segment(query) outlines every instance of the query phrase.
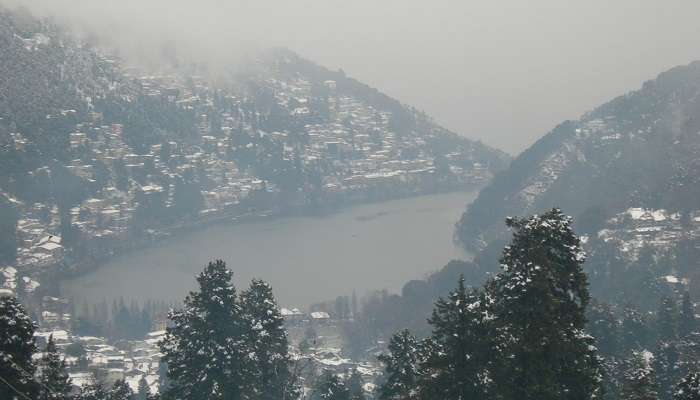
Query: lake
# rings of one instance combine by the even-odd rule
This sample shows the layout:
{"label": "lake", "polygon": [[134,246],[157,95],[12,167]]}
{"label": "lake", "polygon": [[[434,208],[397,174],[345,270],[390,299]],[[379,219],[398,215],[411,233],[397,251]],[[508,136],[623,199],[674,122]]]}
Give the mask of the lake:
{"label": "lake", "polygon": [[143,302],[149,299],[180,302],[188,291],[196,288],[195,276],[209,260],[223,259],[234,272],[234,281],[240,290],[253,278],[262,278],[270,283],[280,304],[289,307],[304,307],[314,302],[334,299],[339,295],[351,295],[354,289],[359,297],[370,290],[385,289],[397,293],[408,280],[421,278],[445,265],[450,260],[469,256],[452,242],[454,225],[467,205],[475,198],[477,192],[460,192],[416,197],[351,207],[325,217],[290,217],[235,224],[219,224],[175,236],[151,247],[116,257],[92,272],[63,282],[60,288],[64,297],[73,297],[79,305],[85,301],[92,303],[123,297],[127,302],[133,299]]}

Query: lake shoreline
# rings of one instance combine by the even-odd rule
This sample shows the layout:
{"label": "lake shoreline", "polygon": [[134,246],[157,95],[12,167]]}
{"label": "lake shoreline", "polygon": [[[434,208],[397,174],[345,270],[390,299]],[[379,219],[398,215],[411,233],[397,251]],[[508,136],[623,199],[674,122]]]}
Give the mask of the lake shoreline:
{"label": "lake shoreline", "polygon": [[[58,292],[63,295],[63,283],[78,280],[85,276],[102,270],[119,260],[150,251],[156,251],[160,248],[167,247],[170,242],[180,240],[188,235],[198,235],[213,227],[221,226],[230,230],[238,227],[276,221],[303,219],[320,221],[333,219],[337,215],[351,214],[359,208],[405,200],[428,198],[435,196],[455,194],[463,194],[465,199],[461,204],[460,209],[463,210],[480,187],[470,187],[441,191],[437,193],[423,193],[407,196],[399,196],[372,201],[364,201],[349,203],[322,214],[298,212],[292,213],[275,213],[268,210],[254,214],[240,215],[234,218],[227,216],[222,216],[194,224],[181,225],[176,229],[169,230],[166,235],[155,240],[139,241],[121,251],[115,252],[106,259],[102,259],[90,266],[86,265],[63,274],[56,280]],[[380,219],[386,216],[380,212],[373,215],[363,215],[357,217],[357,221],[370,223],[376,219]],[[423,207],[417,211],[429,213],[431,209]],[[432,270],[438,270],[442,265],[432,265]],[[450,232],[456,219],[449,223]],[[419,279],[420,275],[412,278]]]}

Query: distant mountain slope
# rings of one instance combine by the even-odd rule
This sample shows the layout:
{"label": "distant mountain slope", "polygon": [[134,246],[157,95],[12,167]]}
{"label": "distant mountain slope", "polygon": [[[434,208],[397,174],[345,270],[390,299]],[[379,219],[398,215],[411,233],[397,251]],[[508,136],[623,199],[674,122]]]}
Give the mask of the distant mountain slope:
{"label": "distant mountain slope", "polygon": [[[0,93],[0,139],[6,143],[11,140],[8,135],[19,133],[32,149],[49,158],[64,158],[68,144],[68,134],[92,112],[102,113],[105,122],[123,124],[128,143],[137,150],[146,150],[142,146],[156,144],[171,135],[196,142],[202,134],[199,117],[205,114],[219,124],[216,114],[227,112],[224,98],[232,96],[242,100],[261,121],[256,127],[268,131],[302,130],[307,122],[330,121],[327,109],[328,89],[323,82],[333,80],[337,85],[335,95],[347,96],[390,116],[388,128],[399,134],[423,136],[430,141],[429,145],[446,154],[458,148],[467,152],[471,161],[479,163],[493,171],[503,169],[510,159],[505,153],[459,136],[437,125],[426,115],[386,95],[339,72],[330,71],[298,56],[290,50],[278,49],[266,53],[256,64],[256,72],[242,77],[248,82],[237,82],[233,89],[221,90],[194,72],[190,75],[172,69],[146,82],[143,75],[149,72],[125,69],[121,60],[100,53],[92,44],[76,39],[49,21],[35,19],[27,13],[0,8]],[[281,90],[280,83],[290,84],[299,78],[312,82],[309,107],[312,115],[292,115],[298,104],[281,104],[274,94]],[[176,107],[153,101],[153,97],[175,88],[174,92],[182,101],[183,87],[188,85],[194,98],[209,98],[199,104]],[[345,121],[350,125],[352,115]]]}
{"label": "distant mountain slope", "polygon": [[[0,240],[0,255],[11,261],[17,252],[18,263],[31,266],[61,263],[66,258],[80,259],[85,253],[97,259],[134,239],[138,234],[220,218],[230,218],[253,213],[324,212],[349,203],[479,187],[508,164],[507,154],[443,129],[423,113],[339,72],[330,71],[287,50],[277,49],[262,53],[250,63],[214,79],[200,63],[165,65],[156,71],[130,65],[86,39],[77,38],[52,22],[33,19],[29,14],[0,9],[0,198],[0,212],[15,216],[9,225],[17,226],[16,236]],[[47,235],[61,236],[67,251],[48,253],[39,248]],[[81,254],[71,254],[75,246],[83,246]],[[15,235],[11,228],[0,234]]]}
{"label": "distant mountain slope", "polygon": [[513,160],[509,168],[496,176],[468,208],[457,225],[456,237],[466,248],[479,249],[504,234],[503,218],[510,215],[529,215],[558,205],[566,213],[577,217],[578,230],[593,232],[602,227],[604,220],[631,207],[663,208],[687,213],[700,207],[700,87],[700,61],[674,68],[645,83],[641,89],[617,98],[586,114],[579,120],[562,123]]}
{"label": "distant mountain slope", "polygon": [[7,130],[21,132],[42,147],[45,152],[52,153],[57,143],[52,136],[54,130],[60,130],[66,116],[70,114],[69,118],[86,114],[90,105],[90,99],[100,95],[108,89],[108,85],[119,78],[113,66],[108,61],[62,32],[58,27],[45,21],[39,21],[21,12],[9,12],[0,8],[0,98],[0,125]]}
{"label": "distant mountain slope", "polygon": [[358,99],[372,108],[390,113],[389,128],[401,135],[423,135],[437,151],[447,153],[458,149],[469,153],[474,161],[487,166],[490,170],[499,171],[505,168],[510,160],[510,156],[502,151],[488,146],[479,141],[470,140],[458,135],[439,125],[427,114],[401,102],[376,89],[348,76],[342,71],[332,71],[309,60],[304,59],[289,49],[277,48],[267,53],[266,63],[274,66],[275,75],[285,80],[301,77],[309,80],[313,87],[312,93],[322,98],[329,96],[328,88],[324,86],[324,82],[330,81],[335,82],[335,90],[337,95]]}

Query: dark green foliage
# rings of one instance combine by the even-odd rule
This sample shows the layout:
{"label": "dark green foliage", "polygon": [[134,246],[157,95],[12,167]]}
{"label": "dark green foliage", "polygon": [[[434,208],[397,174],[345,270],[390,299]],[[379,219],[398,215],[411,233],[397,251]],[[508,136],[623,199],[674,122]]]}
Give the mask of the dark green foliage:
{"label": "dark green foliage", "polygon": [[99,381],[95,379],[93,383],[83,386],[77,400],[109,400],[110,392],[106,390],[103,386]]}
{"label": "dark green foliage", "polygon": [[166,314],[171,305],[161,302],[148,301],[142,305],[132,301],[129,307],[121,297],[118,302],[114,301],[110,312],[105,299],[98,306],[93,307],[93,312],[84,309],[74,317],[72,327],[75,333],[86,336],[103,336],[113,339],[141,339],[152,330],[153,320]]}
{"label": "dark green foliage", "polygon": [[658,400],[659,398],[655,372],[647,358],[647,353],[639,352],[634,352],[632,356],[625,362],[622,384],[621,400]]}
{"label": "dark green foliage", "polygon": [[408,330],[404,330],[392,336],[388,347],[389,353],[379,356],[379,360],[384,364],[384,369],[383,384],[378,388],[379,400],[405,400],[418,398],[420,350],[416,339]]}
{"label": "dark green foliage", "polygon": [[232,274],[221,260],[210,263],[197,278],[200,289],[186,297],[183,308],[168,315],[172,322],[160,347],[164,355],[162,361],[167,364],[167,371],[161,384],[166,399],[250,399],[270,400],[296,397],[297,393],[290,371],[287,336],[279,310],[269,285],[261,280],[254,280],[249,288],[238,297],[231,281]]}
{"label": "dark green foliage", "polygon": [[424,377],[423,391],[431,398],[484,398],[489,389],[487,376],[492,356],[490,338],[492,332],[486,318],[487,314],[482,306],[486,299],[482,293],[466,290],[464,279],[460,277],[457,289],[450,293],[448,297],[437,301],[432,316],[429,321],[433,329],[431,338],[433,351],[423,355],[425,359],[421,366],[421,373]]}
{"label": "dark green foliage", "polygon": [[319,377],[312,390],[310,398],[312,400],[350,400],[350,393],[344,381],[339,376],[334,374],[329,371],[324,371],[324,373]]}
{"label": "dark green foliage", "polygon": [[[379,390],[381,399],[481,399],[492,398],[508,400],[530,399],[534,400],[589,399],[605,395],[601,382],[614,389],[613,368],[603,368],[592,337],[585,332],[585,313],[589,298],[586,276],[582,268],[584,258],[578,237],[572,231],[570,218],[555,209],[545,214],[524,219],[510,219],[506,222],[514,230],[512,243],[505,248],[501,262],[504,269],[481,290],[467,290],[464,279],[460,278],[457,289],[446,298],[438,300],[429,322],[433,329],[432,335],[418,346],[407,331],[394,336],[390,344],[390,354],[381,358],[386,365],[384,381]],[[617,322],[609,309],[601,307],[595,311],[599,316],[595,327],[606,335],[607,352],[617,352]]]}
{"label": "dark green foliage", "polygon": [[108,392],[106,400],[132,400],[133,392],[125,381],[121,380],[117,380],[112,387]]}
{"label": "dark green foliage", "polygon": [[693,371],[684,377],[678,384],[675,389],[673,400],[700,400],[700,373]]}
{"label": "dark green foliage", "polygon": [[71,382],[67,372],[65,362],[61,359],[52,336],[50,336],[43,356],[40,363],[40,381],[41,383],[39,400],[66,400],[70,398],[71,388]]}
{"label": "dark green foliage", "polygon": [[152,316],[150,310],[145,306],[141,309],[133,303],[131,307],[127,307],[121,298],[117,307],[112,313],[110,336],[119,339],[138,339],[143,337],[151,330],[152,320]]}
{"label": "dark green foliage", "polygon": [[249,362],[245,336],[246,327],[243,320],[240,306],[236,300],[236,291],[231,282],[232,273],[221,260],[208,263],[204,271],[197,277],[199,291],[190,293],[185,299],[183,309],[172,312],[169,316],[173,324],[167,330],[166,338],[160,344],[163,355],[163,361],[167,363],[170,382],[166,397],[185,398],[192,400],[240,399],[246,388]]}
{"label": "dark green foliage", "polygon": [[0,300],[0,377],[4,379],[0,384],[0,399],[11,399],[20,398],[17,391],[30,398],[37,398],[39,386],[34,379],[35,368],[32,359],[32,355],[36,350],[35,342],[33,337],[35,326],[21,304],[15,298],[2,296]]}
{"label": "dark green foliage", "polygon": [[453,260],[438,271],[432,274],[425,280],[413,280],[406,283],[402,289],[401,296],[378,292],[368,297],[361,313],[355,316],[353,324],[345,329],[352,348],[364,348],[378,337],[386,337],[399,330],[407,328],[419,336],[427,336],[430,332],[430,328],[426,322],[431,313],[433,305],[439,297],[448,295],[450,291],[454,289],[454,282],[462,275],[465,279],[465,283],[475,286],[485,281],[488,273],[478,264],[473,262],[458,260]]}
{"label": "dark green foliage", "polygon": [[584,332],[585,320],[584,312],[589,301],[587,282],[582,266],[584,259],[578,238],[571,229],[571,219],[555,209],[542,215],[523,219],[508,219],[507,224],[514,230],[512,244],[505,249],[501,262],[503,270],[486,288],[492,303],[499,356],[493,375],[494,385],[500,396],[507,399],[574,399],[589,398],[597,391],[600,372],[593,338]]}
{"label": "dark green foliage", "polygon": [[275,400],[285,398],[291,398],[294,391],[291,380],[290,371],[290,359],[288,353],[288,346],[287,333],[284,327],[284,321],[273,295],[271,287],[262,280],[253,280],[249,288],[241,294],[240,305],[244,320],[250,332],[248,336],[251,340],[250,347],[255,355],[251,368],[253,375],[250,385],[256,393],[255,398],[263,400]]}

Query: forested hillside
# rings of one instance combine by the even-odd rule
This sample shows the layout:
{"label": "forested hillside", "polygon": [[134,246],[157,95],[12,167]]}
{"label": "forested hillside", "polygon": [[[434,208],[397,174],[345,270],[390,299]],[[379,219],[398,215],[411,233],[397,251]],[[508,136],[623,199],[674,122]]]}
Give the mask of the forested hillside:
{"label": "forested hillside", "polygon": [[498,175],[467,210],[457,226],[457,238],[467,248],[480,249],[504,233],[500,223],[506,216],[542,211],[556,205],[575,216],[584,233],[597,232],[607,219],[632,207],[667,210],[693,216],[698,207],[697,185],[700,144],[700,103],[697,98],[700,87],[700,62],[674,68],[645,83],[641,89],[615,99],[586,114],[579,120],[562,123],[517,157],[506,171]]}

